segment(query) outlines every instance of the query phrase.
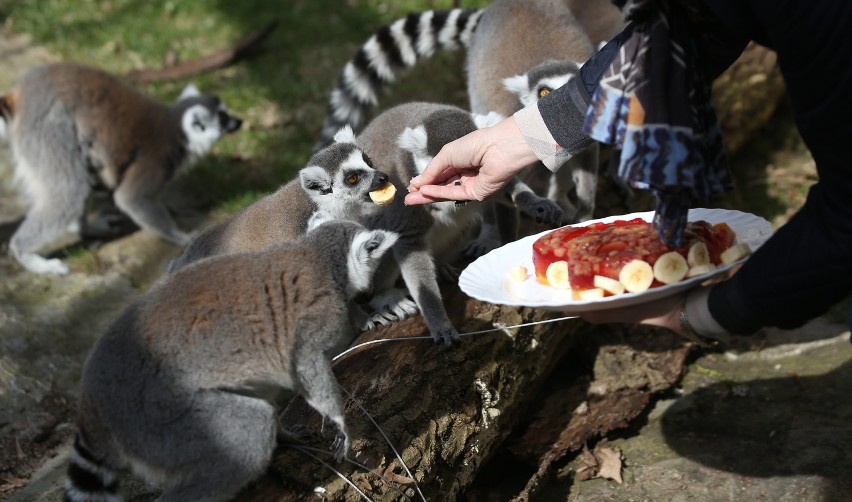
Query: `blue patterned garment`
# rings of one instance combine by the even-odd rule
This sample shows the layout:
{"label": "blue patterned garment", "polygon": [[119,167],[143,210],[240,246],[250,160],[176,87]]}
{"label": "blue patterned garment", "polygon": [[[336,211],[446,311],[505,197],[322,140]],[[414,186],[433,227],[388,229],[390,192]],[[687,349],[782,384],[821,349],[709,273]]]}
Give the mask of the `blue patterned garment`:
{"label": "blue patterned garment", "polygon": [[636,188],[652,190],[657,202],[653,223],[661,239],[670,246],[681,246],[688,210],[697,202],[707,202],[713,195],[733,189],[733,185],[718,123],[710,101],[710,85],[699,63],[699,40],[686,6],[677,1],[649,0],[614,1],[636,26],[599,82],[586,116],[584,131],[592,138],[622,150],[618,175]]}

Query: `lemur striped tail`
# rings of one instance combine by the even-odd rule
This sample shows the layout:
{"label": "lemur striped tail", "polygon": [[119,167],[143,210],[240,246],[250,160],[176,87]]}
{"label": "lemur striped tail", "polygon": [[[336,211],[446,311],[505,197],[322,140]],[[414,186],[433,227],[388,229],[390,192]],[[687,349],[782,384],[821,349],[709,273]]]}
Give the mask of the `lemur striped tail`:
{"label": "lemur striped tail", "polygon": [[431,57],[436,50],[456,50],[462,47],[467,48],[472,34],[482,14],[484,9],[458,9],[432,10],[410,14],[378,29],[345,65],[335,89],[332,93],[320,138],[315,146],[314,152],[330,144],[335,133],[342,127],[348,124],[355,129],[363,120],[371,107],[377,106],[380,92],[395,80],[404,69],[414,66],[420,59]]}
{"label": "lemur striped tail", "polygon": [[64,487],[65,493],[64,502],[120,502],[121,498],[118,494],[118,482],[117,473],[102,464],[86,446],[82,436],[78,433],[75,439]]}

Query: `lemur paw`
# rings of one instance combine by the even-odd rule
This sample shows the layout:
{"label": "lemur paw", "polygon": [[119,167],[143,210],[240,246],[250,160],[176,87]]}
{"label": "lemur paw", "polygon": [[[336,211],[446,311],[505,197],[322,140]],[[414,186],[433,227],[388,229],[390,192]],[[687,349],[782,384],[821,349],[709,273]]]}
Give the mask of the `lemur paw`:
{"label": "lemur paw", "polygon": [[555,226],[562,222],[564,213],[563,209],[556,203],[548,199],[543,199],[530,204],[526,209],[528,216],[532,217],[537,224],[543,224],[549,226]]}
{"label": "lemur paw", "polygon": [[416,315],[419,311],[417,305],[412,299],[408,297],[407,291],[402,289],[391,289],[377,295],[370,300],[369,304],[374,310],[364,325],[365,330],[373,329],[381,325],[387,326],[393,323]]}
{"label": "lemur paw", "polygon": [[455,344],[460,343],[461,340],[459,335],[455,328],[450,327],[441,329],[436,332],[431,332],[432,337],[435,343],[439,343],[443,340],[445,347],[451,347]]}

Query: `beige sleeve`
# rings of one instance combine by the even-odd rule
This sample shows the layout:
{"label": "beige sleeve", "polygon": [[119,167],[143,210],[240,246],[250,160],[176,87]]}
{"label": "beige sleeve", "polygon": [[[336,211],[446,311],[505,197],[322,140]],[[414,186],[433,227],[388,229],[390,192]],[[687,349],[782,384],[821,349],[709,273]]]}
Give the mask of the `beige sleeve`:
{"label": "beige sleeve", "polygon": [[537,104],[532,104],[516,112],[513,117],[525,140],[535,154],[550,171],[557,171],[572,156],[558,144],[549,131],[538,109]]}

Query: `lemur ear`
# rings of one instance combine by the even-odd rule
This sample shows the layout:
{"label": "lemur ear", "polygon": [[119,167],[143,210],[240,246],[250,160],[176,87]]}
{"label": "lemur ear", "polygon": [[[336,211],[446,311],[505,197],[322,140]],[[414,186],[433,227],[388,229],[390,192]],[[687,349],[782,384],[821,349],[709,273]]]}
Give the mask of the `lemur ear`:
{"label": "lemur ear", "polygon": [[423,125],[420,125],[415,128],[407,128],[401,133],[397,139],[397,145],[401,148],[411,153],[417,157],[423,157],[427,156],[427,149],[428,135]]}
{"label": "lemur ear", "polygon": [[313,230],[322,224],[332,220],[331,216],[327,212],[320,210],[316,210],[310,217],[307,224],[307,233]]}
{"label": "lemur ear", "polygon": [[397,241],[399,236],[397,233],[384,230],[374,230],[370,231],[363,231],[358,234],[353,241],[352,248],[352,252],[358,257],[359,261],[372,260],[379,260]]}
{"label": "lemur ear", "polygon": [[304,168],[299,171],[299,177],[302,188],[311,195],[324,195],[332,192],[331,181],[326,170],[319,166],[313,165]]}
{"label": "lemur ear", "polygon": [[178,96],[178,101],[181,101],[185,99],[193,97],[197,97],[201,95],[201,93],[197,87],[194,84],[190,83],[183,89],[179,97]]}
{"label": "lemur ear", "polygon": [[529,84],[529,80],[527,74],[521,74],[511,77],[507,77],[502,80],[505,89],[510,92],[521,98],[530,93]]}
{"label": "lemur ear", "polygon": [[478,114],[474,113],[470,114],[474,123],[478,129],[494,126],[505,118],[502,114],[493,111],[485,115]]}
{"label": "lemur ear", "polygon": [[334,142],[341,143],[355,143],[356,140],[354,132],[350,125],[345,125],[335,134],[333,138]]}

